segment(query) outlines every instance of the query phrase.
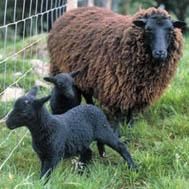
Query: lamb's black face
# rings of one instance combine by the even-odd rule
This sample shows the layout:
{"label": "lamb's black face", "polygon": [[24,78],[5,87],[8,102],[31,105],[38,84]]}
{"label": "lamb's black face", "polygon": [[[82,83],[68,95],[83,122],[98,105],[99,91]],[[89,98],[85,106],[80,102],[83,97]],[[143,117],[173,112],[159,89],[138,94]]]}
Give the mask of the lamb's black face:
{"label": "lamb's black face", "polygon": [[[38,115],[38,114],[43,106],[43,104],[49,100],[50,98],[50,96],[39,98],[41,99],[36,99],[36,96],[38,88],[34,86],[26,95],[21,97],[17,99],[14,105],[14,107],[12,111],[9,115],[6,121],[6,124],[9,129],[14,129],[18,127],[25,126],[23,125],[28,126],[37,119]],[[34,125],[32,126],[36,126],[38,125]]]}
{"label": "lamb's black face", "polygon": [[25,96],[16,100],[14,107],[12,111],[9,115],[6,121],[7,127],[10,129],[14,129],[18,127],[24,126],[25,125],[30,121],[35,118],[34,112],[35,112],[32,105],[32,99],[26,96]]}
{"label": "lamb's black face", "polygon": [[162,61],[165,60],[168,56],[168,49],[170,45],[175,27],[180,28],[184,27],[186,23],[178,21],[173,22],[170,18],[164,17],[158,15],[154,15],[146,19],[142,19],[134,21],[134,24],[140,27],[143,27],[145,32],[145,42],[149,48],[151,52],[153,58],[158,61]]}
{"label": "lamb's black face", "polygon": [[56,84],[55,84],[59,91],[67,97],[69,98],[69,97],[73,98],[74,97],[74,93],[73,89],[74,85],[74,81],[72,77],[69,74],[65,73],[63,74],[59,74],[55,76],[56,82]]}
{"label": "lamb's black face", "polygon": [[63,95],[67,97],[68,98],[73,98],[75,97],[74,88],[75,87],[74,84],[74,77],[80,72],[78,71],[74,72],[68,73],[62,73],[58,74],[55,76],[49,77],[45,77],[44,80],[50,82],[54,84],[58,92]]}

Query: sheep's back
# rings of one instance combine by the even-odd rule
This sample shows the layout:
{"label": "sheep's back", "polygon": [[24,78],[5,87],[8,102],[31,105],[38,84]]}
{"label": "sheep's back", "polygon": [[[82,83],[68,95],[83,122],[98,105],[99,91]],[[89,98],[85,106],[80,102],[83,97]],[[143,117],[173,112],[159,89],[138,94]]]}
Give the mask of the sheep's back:
{"label": "sheep's back", "polygon": [[85,73],[77,77],[77,84],[81,90],[86,92],[92,88],[94,92],[94,96],[100,100],[106,101],[105,104],[109,103],[109,98],[106,97],[109,90],[114,90],[115,80],[117,80],[117,76],[112,76],[119,62],[118,55],[120,52],[119,44],[120,44],[124,34],[124,31],[131,25],[132,19],[129,17],[123,16],[116,14],[111,11],[98,8],[81,8],[67,13],[56,21],[49,35],[48,42],[48,47],[51,60],[51,65],[50,72],[54,75],[60,72],[64,72],[68,71],[77,70],[85,64],[89,64],[89,67],[87,68]]}
{"label": "sheep's back", "polygon": [[138,109],[142,109],[153,102],[161,96],[164,90],[168,85],[176,70],[179,58],[181,57],[182,47],[182,35],[180,30],[175,30],[174,41],[169,51],[169,55],[167,61],[159,65],[154,63],[151,56],[147,51],[144,45],[144,37],[143,32],[140,28],[136,27],[132,24],[133,20],[145,15],[151,14],[162,10],[152,9],[142,11],[134,17],[119,15],[107,10],[98,8],[81,8],[67,13],[56,21],[49,35],[48,45],[51,61],[51,74],[55,74],[61,72],[77,70],[85,64],[89,65],[84,74],[77,77],[76,84],[81,90],[86,92],[92,89],[95,97],[99,100],[101,104],[113,112],[120,111],[124,111],[135,106]]}
{"label": "sheep's back", "polygon": [[[98,75],[104,75],[105,76],[109,66],[111,67],[112,56],[116,57],[116,53],[119,50],[115,48],[114,56],[112,53],[112,48],[119,43],[123,35],[123,31],[127,28],[130,23],[125,21],[125,17],[114,13],[108,10],[106,11],[100,8],[81,8],[69,12],[64,15],[57,20],[54,25],[49,35],[48,42],[48,47],[50,55],[51,62],[51,66],[50,71],[52,75],[56,74],[60,72],[70,71],[78,69],[85,64],[89,64],[90,65],[88,69],[86,69],[86,74],[82,74],[82,76],[78,79],[77,83],[81,89],[87,90],[92,87],[98,83],[99,85]],[[98,88],[102,88],[102,86],[98,86]]]}

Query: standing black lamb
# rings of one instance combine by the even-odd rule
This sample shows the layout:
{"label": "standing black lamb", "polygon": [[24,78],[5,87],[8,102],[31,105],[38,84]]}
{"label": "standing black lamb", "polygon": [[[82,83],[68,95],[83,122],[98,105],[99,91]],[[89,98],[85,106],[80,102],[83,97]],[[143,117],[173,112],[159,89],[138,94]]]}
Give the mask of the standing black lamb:
{"label": "standing black lamb", "polygon": [[[82,69],[77,71],[69,73],[62,73],[58,74],[55,76],[44,77],[44,80],[50,82],[54,84],[54,88],[52,89],[50,101],[50,106],[53,114],[62,114],[74,107],[80,105],[81,101],[81,93],[77,88],[74,83],[74,77],[75,77],[83,71],[85,69]],[[98,142],[97,141],[97,146],[99,151],[99,155],[102,157],[105,157],[105,150],[104,145]]]}
{"label": "standing black lamb", "polygon": [[160,97],[170,82],[174,75],[180,58],[182,54],[183,40],[181,30],[186,24],[180,21],[173,21],[170,16],[165,10],[153,8],[145,10],[141,10],[134,15],[127,15],[125,16],[114,13],[110,10],[94,7],[88,7],[86,8],[80,8],[67,12],[55,22],[49,34],[48,43],[48,47],[51,65],[50,69],[51,75],[56,75],[57,73],[74,71],[84,65],[88,65],[88,67],[83,75],[77,77],[76,84],[81,91],[90,97],[94,96],[109,112],[113,113],[113,117],[121,117],[128,113],[128,122],[132,123],[132,112],[136,112],[141,111]]}
{"label": "standing black lamb", "polygon": [[25,125],[30,131],[32,136],[32,142],[33,148],[39,156],[41,163],[41,177],[43,177],[46,173],[48,177],[53,169],[62,158],[64,158],[79,154],[80,156],[80,161],[85,164],[91,160],[92,156],[92,152],[90,148],[91,141],[98,141],[102,143],[107,145],[118,152],[127,162],[130,168],[135,168],[135,165],[132,159],[130,154],[124,144],[120,142],[118,138],[113,132],[109,125],[108,121],[102,111],[95,106],[91,105],[80,105],[70,110],[63,114],[58,115],[54,115],[50,114],[44,106],[43,106],[45,102],[49,100],[50,96],[41,98],[42,99],[36,99],[37,88],[35,87],[28,92],[28,94],[16,100],[14,108],[8,117],[6,121],[7,127],[10,129],[14,129]]}
{"label": "standing black lamb", "polygon": [[44,80],[49,82],[54,84],[54,88],[52,89],[50,101],[50,106],[53,114],[62,114],[74,107],[80,105],[81,101],[81,93],[77,88],[74,83],[74,78],[78,73],[79,75],[80,71],[74,71],[76,72],[68,73],[62,73],[58,74],[55,76],[44,77]]}

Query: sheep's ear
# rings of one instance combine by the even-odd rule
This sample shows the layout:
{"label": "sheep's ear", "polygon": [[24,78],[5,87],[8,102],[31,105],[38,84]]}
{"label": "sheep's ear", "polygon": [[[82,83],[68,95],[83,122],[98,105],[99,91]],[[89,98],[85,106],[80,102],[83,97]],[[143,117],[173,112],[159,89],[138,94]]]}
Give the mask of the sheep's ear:
{"label": "sheep's ear", "polygon": [[81,70],[77,70],[77,71],[70,72],[70,76],[74,78],[75,77],[81,72]]}
{"label": "sheep's ear", "polygon": [[56,83],[56,79],[53,77],[49,77],[51,76],[47,77],[44,77],[43,79],[48,82],[55,84]]}
{"label": "sheep's ear", "polygon": [[35,99],[34,101],[34,105],[37,107],[42,107],[44,103],[46,103],[51,97],[51,95],[45,97],[43,97],[39,99]]}
{"label": "sheep's ear", "polygon": [[30,91],[25,95],[29,96],[36,97],[38,89],[38,86],[33,86],[35,87],[32,87]]}
{"label": "sheep's ear", "polygon": [[175,28],[184,29],[186,26],[186,22],[182,21],[172,21],[173,25]]}
{"label": "sheep's ear", "polygon": [[139,20],[134,20],[133,22],[135,26],[136,24],[136,26],[144,28],[146,24],[147,20],[145,19],[137,19]]}

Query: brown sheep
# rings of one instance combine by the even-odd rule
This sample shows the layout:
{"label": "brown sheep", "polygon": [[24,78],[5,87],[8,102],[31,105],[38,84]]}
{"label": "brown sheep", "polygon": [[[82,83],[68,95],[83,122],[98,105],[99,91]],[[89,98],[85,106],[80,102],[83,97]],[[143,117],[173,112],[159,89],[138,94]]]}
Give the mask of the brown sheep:
{"label": "brown sheep", "polygon": [[180,28],[184,27],[185,23],[180,21],[172,21],[169,15],[165,10],[153,8],[140,11],[133,16],[124,16],[114,13],[110,10],[94,7],[82,8],[76,9],[67,13],[58,19],[54,24],[48,38],[48,48],[51,62],[50,71],[52,75],[62,72],[70,72],[78,69],[84,64],[88,64],[86,71],[82,76],[77,78],[76,83],[82,92],[88,103],[92,103],[92,96],[99,100],[100,104],[117,118],[124,115],[128,112],[128,121],[132,121],[132,112],[137,112],[142,110],[160,97],[174,75],[180,58],[182,54],[183,40]]}

